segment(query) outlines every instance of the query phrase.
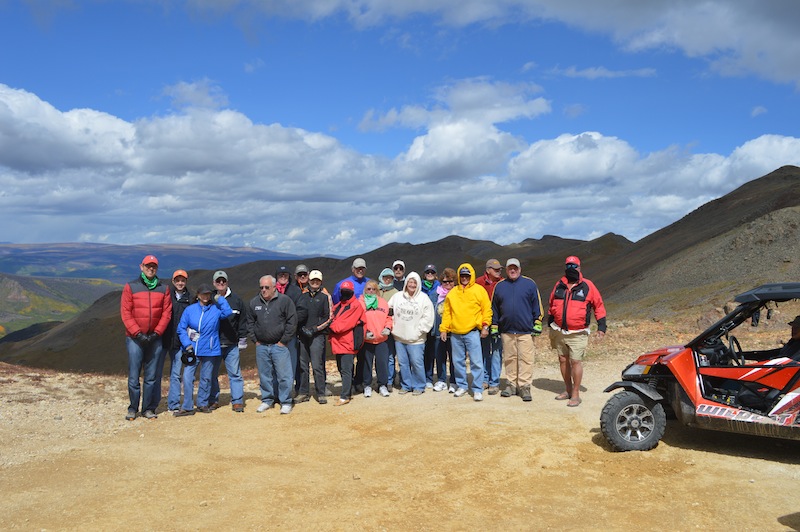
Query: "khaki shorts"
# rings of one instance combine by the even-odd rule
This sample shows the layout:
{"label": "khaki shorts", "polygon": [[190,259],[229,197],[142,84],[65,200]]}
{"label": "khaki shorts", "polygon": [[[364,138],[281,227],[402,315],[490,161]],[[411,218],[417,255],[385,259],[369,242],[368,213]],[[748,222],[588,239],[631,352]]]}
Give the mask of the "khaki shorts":
{"label": "khaki shorts", "polygon": [[569,334],[565,334],[561,331],[557,330],[551,328],[549,332],[551,347],[557,350],[559,355],[569,358],[576,361],[583,361],[588,343],[589,335],[585,332]]}

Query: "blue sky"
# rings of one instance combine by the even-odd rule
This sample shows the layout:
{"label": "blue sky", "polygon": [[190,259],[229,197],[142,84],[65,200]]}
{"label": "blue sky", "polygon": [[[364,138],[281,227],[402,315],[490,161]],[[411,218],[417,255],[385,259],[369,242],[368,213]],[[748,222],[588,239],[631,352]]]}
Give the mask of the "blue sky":
{"label": "blue sky", "polygon": [[205,1],[0,1],[0,221],[6,229],[5,241],[26,242],[182,243],[262,247],[291,253],[351,255],[397,241],[423,243],[454,234],[506,244],[549,234],[589,240],[611,231],[636,241],[740,185],[787,164],[800,165],[800,34],[800,5],[793,0],[745,1],[534,0],[390,2],[383,0]]}

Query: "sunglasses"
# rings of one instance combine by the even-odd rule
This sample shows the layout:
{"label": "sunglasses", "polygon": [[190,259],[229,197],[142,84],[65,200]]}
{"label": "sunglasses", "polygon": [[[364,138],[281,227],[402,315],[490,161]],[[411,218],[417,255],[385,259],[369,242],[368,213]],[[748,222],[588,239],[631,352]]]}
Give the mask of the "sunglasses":
{"label": "sunglasses", "polygon": [[442,284],[453,284],[454,282],[454,280],[446,279],[448,280],[441,280]]}
{"label": "sunglasses", "polygon": [[216,280],[215,279],[215,283],[220,284],[224,284],[228,282],[226,279],[220,278]]}
{"label": "sunglasses", "polygon": [[307,277],[309,274],[305,272],[301,272],[296,274],[297,277]]}
{"label": "sunglasses", "polygon": [[264,285],[260,286],[260,289],[263,290],[267,290],[273,288],[272,286],[265,286]]}
{"label": "sunglasses", "polygon": [[397,271],[403,271],[404,269],[404,267],[397,265],[399,266],[395,266],[393,269]]}

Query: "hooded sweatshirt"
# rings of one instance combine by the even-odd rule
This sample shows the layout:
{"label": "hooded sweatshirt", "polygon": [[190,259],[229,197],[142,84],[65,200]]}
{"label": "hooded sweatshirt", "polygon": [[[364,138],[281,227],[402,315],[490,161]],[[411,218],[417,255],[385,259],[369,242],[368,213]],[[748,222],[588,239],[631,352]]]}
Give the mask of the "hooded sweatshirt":
{"label": "hooded sweatshirt", "polygon": [[[427,335],[434,323],[434,309],[429,297],[422,292],[420,276],[416,272],[412,272],[407,275],[404,285],[403,291],[396,294],[390,299],[388,305],[393,314],[393,325],[392,334],[396,341],[406,344],[421,344],[425,342]],[[408,284],[413,278],[416,282],[416,289],[412,296],[405,292]]]}
{"label": "hooded sweatshirt", "polygon": [[448,293],[444,301],[444,309],[442,315],[442,321],[439,331],[445,333],[466,334],[474,330],[479,330],[484,326],[490,325],[492,321],[492,313],[491,304],[486,290],[481,286],[475,283],[475,271],[469,263],[462,263],[456,271],[460,272],[462,268],[467,268],[470,273],[470,281],[466,286],[460,285],[460,275],[456,284]]}

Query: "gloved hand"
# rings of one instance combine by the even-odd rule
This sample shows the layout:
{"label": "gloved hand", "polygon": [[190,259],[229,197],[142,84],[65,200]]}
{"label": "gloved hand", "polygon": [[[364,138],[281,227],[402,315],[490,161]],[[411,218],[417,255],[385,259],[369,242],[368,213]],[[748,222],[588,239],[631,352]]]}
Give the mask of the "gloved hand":
{"label": "gloved hand", "polygon": [[220,297],[222,297],[219,293],[215,293],[213,297],[214,302],[217,303],[219,301]]}
{"label": "gloved hand", "polygon": [[391,334],[391,330],[387,327],[386,327],[382,330],[381,335],[383,336],[387,336],[387,337]]}
{"label": "gloved hand", "polygon": [[148,342],[149,340],[148,336],[141,332],[139,332],[133,339],[137,344],[142,345]]}
{"label": "gloved hand", "polygon": [[498,325],[492,325],[490,328],[490,332],[491,336],[495,337],[499,336],[499,329]]}
{"label": "gloved hand", "polygon": [[367,338],[365,339],[371,340],[375,338],[375,336],[373,332],[371,331],[367,331],[365,337]]}
{"label": "gloved hand", "polygon": [[181,360],[184,365],[191,366],[196,363],[197,358],[194,354],[194,346],[190,346],[186,348],[182,352]]}
{"label": "gloved hand", "polygon": [[158,333],[154,332],[147,334],[147,341],[151,343],[159,339],[160,337],[160,335]]}
{"label": "gloved hand", "polygon": [[301,334],[308,338],[312,338],[314,336],[315,330],[315,329],[309,326],[303,326],[301,329]]}
{"label": "gloved hand", "polygon": [[541,320],[536,320],[533,325],[533,329],[532,334],[534,336],[538,336],[542,334],[542,324]]}

